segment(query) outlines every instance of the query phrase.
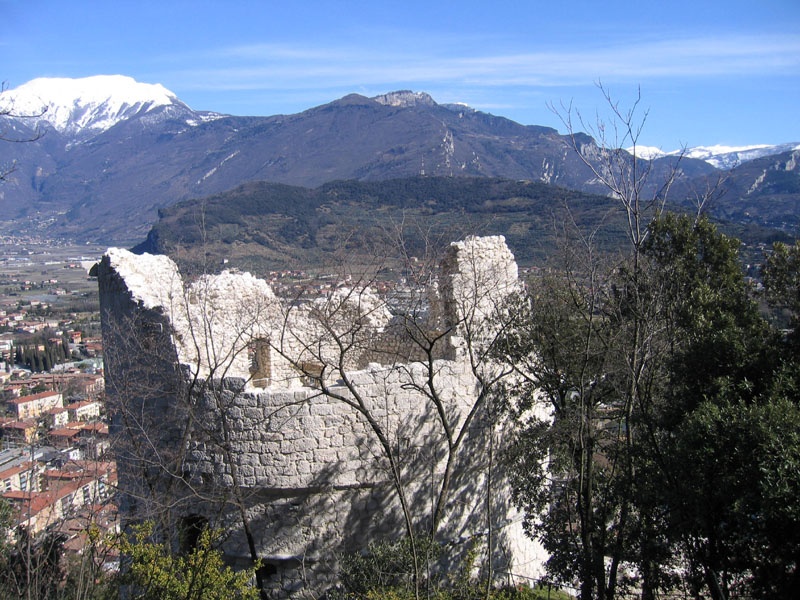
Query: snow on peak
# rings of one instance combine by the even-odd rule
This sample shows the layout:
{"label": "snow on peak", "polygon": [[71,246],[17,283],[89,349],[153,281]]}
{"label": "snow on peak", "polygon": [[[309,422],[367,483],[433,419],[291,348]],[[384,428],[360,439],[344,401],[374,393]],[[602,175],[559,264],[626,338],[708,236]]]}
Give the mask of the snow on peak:
{"label": "snow on peak", "polygon": [[686,154],[687,157],[706,160],[714,156],[745,152],[755,150],[759,150],[767,148],[771,148],[771,146],[762,144],[746,146],[729,146],[717,144],[709,146],[699,146],[687,149]]}
{"label": "snow on peak", "polygon": [[373,97],[372,99],[381,104],[391,106],[407,107],[411,106],[422,105],[434,106],[436,103],[430,95],[424,92],[415,92],[408,90],[400,90]]}
{"label": "snow on peak", "polygon": [[657,147],[653,146],[638,145],[634,147],[630,147],[625,149],[628,153],[632,155],[635,153],[636,157],[642,159],[646,160],[657,159],[668,154]]}
{"label": "snow on peak", "polygon": [[702,159],[718,168],[728,169],[735,167],[744,162],[755,159],[792,150],[796,147],[797,143],[787,143],[776,145],[767,145],[763,144],[744,146],[729,146],[719,145],[695,147],[687,150],[686,157]]}
{"label": "snow on peak", "polygon": [[98,134],[119,122],[136,114],[150,111],[158,107],[173,105],[185,106],[174,94],[159,84],[139,83],[130,77],[119,75],[102,75],[76,79],[64,78],[37,78],[3,94],[3,107],[16,116],[25,117],[36,122],[47,122],[59,132],[70,135],[82,133]]}
{"label": "snow on peak", "polygon": [[[660,158],[666,156],[676,156],[681,155],[687,158],[702,160],[719,169],[731,169],[747,161],[800,148],[796,142],[776,145],[759,144],[744,146],[733,146],[721,145],[701,146],[665,152],[656,147],[637,145],[635,151],[638,158],[648,160]],[[635,148],[630,147],[625,150],[632,155]]]}

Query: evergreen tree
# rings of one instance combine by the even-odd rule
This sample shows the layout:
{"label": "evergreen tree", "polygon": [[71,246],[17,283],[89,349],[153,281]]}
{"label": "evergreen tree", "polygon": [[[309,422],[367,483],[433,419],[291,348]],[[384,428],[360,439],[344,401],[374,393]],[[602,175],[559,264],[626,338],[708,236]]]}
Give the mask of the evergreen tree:
{"label": "evergreen tree", "polygon": [[[510,456],[516,501],[527,510],[527,526],[552,554],[546,568],[560,582],[580,582],[583,598],[615,598],[614,567],[634,566],[644,598],[654,598],[660,589],[674,588],[683,576],[697,596],[705,590],[716,600],[746,595],[785,597],[800,587],[800,516],[794,494],[800,493],[800,412],[798,408],[797,363],[785,349],[778,333],[761,317],[745,283],[737,254],[738,242],[719,234],[707,220],[665,215],[650,224],[634,278],[631,263],[585,271],[579,281],[573,272],[536,283],[506,348],[528,381],[517,389],[516,406],[524,412],[532,398],[545,398],[552,408],[552,420],[528,418]],[[644,351],[635,379],[630,354],[637,347]],[[636,334],[647,343],[634,344]]]}

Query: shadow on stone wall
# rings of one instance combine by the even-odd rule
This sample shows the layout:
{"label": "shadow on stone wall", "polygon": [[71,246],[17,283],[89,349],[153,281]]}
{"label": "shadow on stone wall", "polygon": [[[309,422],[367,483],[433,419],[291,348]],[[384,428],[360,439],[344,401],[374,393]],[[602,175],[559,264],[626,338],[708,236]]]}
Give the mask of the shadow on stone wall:
{"label": "shadow on stone wall", "polygon": [[[249,390],[244,379],[225,377],[230,361],[215,355],[203,368],[179,365],[177,346],[193,345],[197,356],[215,349],[213,336],[171,326],[169,307],[146,308],[155,299],[132,257],[116,251],[115,256],[144,300],[137,300],[105,256],[98,270],[107,360],[107,386],[114,418],[124,518],[131,521],[153,516],[178,545],[182,525],[206,521],[229,532],[222,549],[235,566],[248,566],[253,552],[243,531],[251,530],[255,554],[266,562],[264,573],[277,596],[304,590],[317,594],[336,582],[338,560],[344,552],[363,551],[370,541],[401,538],[407,530],[387,457],[367,419],[344,401],[292,381],[271,389]],[[427,329],[413,329],[395,319],[379,339],[358,328],[344,331],[360,333],[374,346],[374,357],[357,355],[368,367],[352,374],[338,362],[338,374],[363,388],[368,409],[386,436],[400,467],[400,477],[416,535],[429,534],[449,447],[440,416],[424,392],[427,364],[420,339],[409,344],[409,335],[429,336]],[[486,545],[490,537],[493,569],[507,569],[510,555],[505,527],[509,512],[507,485],[490,459],[489,445],[496,439],[485,413],[478,415],[453,461],[452,479],[443,517],[435,539],[445,546],[445,559],[437,568],[453,573],[474,544]],[[435,367],[447,422],[458,423],[480,395],[471,365],[445,361]],[[193,304],[181,284],[180,309]],[[448,338],[445,351],[430,355],[456,358]],[[466,283],[474,284],[476,265],[473,259]],[[233,302],[237,314],[246,313],[247,302]],[[397,363],[398,357],[422,359],[419,363]],[[166,269],[164,278],[180,278],[176,270]],[[327,355],[321,348],[317,355],[323,362]],[[502,263],[514,264],[509,252]],[[437,317],[429,325],[447,321]],[[318,385],[329,385],[321,376]]]}
{"label": "shadow on stone wall", "polygon": [[[247,517],[255,534],[260,557],[266,562],[269,587],[280,595],[304,590],[318,594],[337,583],[339,561],[344,553],[365,552],[370,542],[397,540],[406,535],[406,527],[396,489],[392,483],[387,457],[373,452],[375,445],[369,434],[358,436],[355,445],[370,464],[374,477],[370,483],[338,484],[343,474],[352,464],[351,460],[328,462],[316,470],[306,486],[299,488],[252,488],[246,492]],[[478,564],[486,568],[487,510],[488,428],[478,424],[466,440],[452,481],[446,517],[436,538],[443,548],[443,558],[431,566],[436,580],[460,573],[469,551],[478,547]],[[414,522],[415,535],[424,537],[429,534],[433,510],[439,489],[444,451],[443,440],[430,439],[428,420],[437,416],[430,410],[411,417],[403,423],[402,434],[395,438],[395,451],[402,467],[403,483]],[[223,545],[226,553],[237,566],[249,565],[248,553],[241,536],[241,519],[235,510],[229,510],[219,520],[232,534]],[[508,571],[510,552],[505,543],[501,519],[495,518],[492,545],[493,572]]]}

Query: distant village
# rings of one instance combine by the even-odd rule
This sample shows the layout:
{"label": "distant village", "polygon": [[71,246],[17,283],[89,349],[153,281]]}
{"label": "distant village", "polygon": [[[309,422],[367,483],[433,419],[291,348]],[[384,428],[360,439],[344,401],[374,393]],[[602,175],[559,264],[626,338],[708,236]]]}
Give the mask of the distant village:
{"label": "distant village", "polygon": [[[62,260],[7,251],[0,259],[0,493],[13,511],[14,532],[56,533],[64,540],[63,547],[66,553],[82,554],[88,548],[90,532],[119,533],[120,525],[115,496],[117,475],[104,400],[103,348],[97,303],[96,280],[86,275],[87,265],[81,258]],[[351,283],[338,275],[286,269],[262,274],[277,295],[287,298],[327,291]],[[425,266],[414,256],[404,270],[382,273],[371,282],[373,288],[387,300],[389,306],[401,310],[412,294],[412,281]],[[100,554],[104,569],[117,570],[119,555],[110,545]],[[519,269],[523,280],[551,271],[547,268],[529,266]],[[26,270],[38,276],[20,276],[14,269],[19,264],[31,265]],[[746,278],[756,290],[762,286],[756,277]],[[759,264],[746,265],[748,273],[757,273]]]}
{"label": "distant village", "polygon": [[[83,553],[90,531],[112,533],[119,531],[119,523],[114,498],[117,477],[115,463],[110,457],[109,428],[105,412],[102,341],[99,330],[99,315],[96,311],[74,312],[36,296],[36,290],[45,290],[52,296],[65,297],[72,293],[48,273],[45,280],[21,279],[4,272],[0,277],[0,286],[5,286],[0,297],[0,493],[12,509],[16,535],[24,528],[31,533],[52,532],[60,535],[66,552]],[[80,278],[86,281],[85,266],[78,261],[53,263],[53,268],[82,270]],[[114,569],[118,558],[113,552],[103,556]],[[94,284],[88,280],[83,288]]]}

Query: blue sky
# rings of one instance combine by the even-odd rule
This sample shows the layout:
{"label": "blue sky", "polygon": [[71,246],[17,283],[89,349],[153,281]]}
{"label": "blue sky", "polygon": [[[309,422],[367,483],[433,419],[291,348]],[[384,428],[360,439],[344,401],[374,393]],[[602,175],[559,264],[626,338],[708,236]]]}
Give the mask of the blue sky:
{"label": "blue sky", "polygon": [[3,61],[0,77],[12,88],[40,76],[80,77],[98,74],[125,74],[144,82],[163,84],[193,108],[243,115],[292,114],[354,92],[370,96],[401,88],[428,92],[439,102],[459,102],[524,123],[564,128],[548,106],[572,103],[591,121],[606,110],[595,82],[601,81],[625,108],[642,88],[641,106],[650,111],[640,143],[671,150],[683,145],[738,145],[800,141],[800,1],[796,0],[594,2],[572,1],[565,7],[554,1],[462,1],[342,2],[338,0],[289,2],[124,1],[0,0],[3,22],[0,44]]}

